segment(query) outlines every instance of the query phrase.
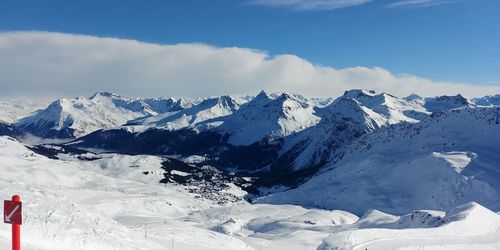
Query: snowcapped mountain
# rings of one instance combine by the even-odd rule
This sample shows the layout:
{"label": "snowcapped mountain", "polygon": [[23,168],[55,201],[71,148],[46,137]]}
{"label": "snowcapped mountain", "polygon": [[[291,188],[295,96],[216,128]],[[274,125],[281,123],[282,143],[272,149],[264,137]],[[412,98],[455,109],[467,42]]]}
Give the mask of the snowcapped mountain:
{"label": "snowcapped mountain", "polygon": [[284,146],[281,150],[281,159],[276,162],[286,161],[289,166],[296,170],[307,168],[313,166],[320,166],[343,155],[345,147],[362,135],[375,131],[385,126],[400,123],[416,123],[426,119],[434,112],[444,112],[454,109],[475,107],[474,103],[460,95],[454,96],[444,96],[429,98],[424,98],[414,95],[404,98],[399,98],[386,93],[378,93],[368,90],[349,90],[326,107],[317,109],[317,114],[322,117],[317,125],[286,138]]}
{"label": "snowcapped mountain", "polygon": [[500,208],[499,196],[500,192],[498,163],[500,159],[497,152],[500,142],[500,108],[466,108],[437,113],[418,123],[402,123],[384,127],[361,137],[345,149],[341,156],[327,164],[318,175],[313,177],[296,189],[262,198],[261,202],[295,204],[332,209],[345,209],[357,213],[362,213],[371,207],[392,213],[404,213],[413,209],[430,209],[445,210],[468,201],[476,201],[496,209]]}
{"label": "snowcapped mountain", "polygon": [[472,100],[476,105],[481,106],[500,106],[500,94],[496,95],[492,95],[478,98],[475,98]]}
{"label": "snowcapped mountain", "polygon": [[151,98],[143,99],[142,101],[151,107],[151,109],[155,111],[157,113],[164,113],[178,111],[189,108],[195,104],[193,101],[183,98],[177,98],[169,97],[167,98]]}
{"label": "snowcapped mountain", "polygon": [[339,97],[328,106],[318,110],[317,112],[322,118],[320,122],[315,126],[293,135],[286,139],[282,152],[282,158],[288,158],[288,164],[295,170],[303,169],[313,166],[321,166],[331,159],[336,157],[344,151],[342,150],[357,138],[367,133],[370,133],[384,126],[404,122],[418,122],[417,118],[422,119],[431,114],[421,106],[393,96],[384,93],[378,94],[373,91],[363,90],[351,90],[345,92],[343,96]]}
{"label": "snowcapped mountain", "polygon": [[386,93],[382,93],[378,94],[374,91],[366,90],[351,90],[345,92],[342,98],[355,100],[361,104],[364,108],[368,108],[370,112],[374,112],[383,117],[379,121],[379,126],[385,124],[395,124],[403,121],[410,122],[417,122],[422,116],[422,114],[429,114],[429,112],[417,102],[410,102],[404,99],[401,99]]}
{"label": "snowcapped mountain", "polygon": [[248,145],[258,141],[266,137],[275,138],[280,138],[302,130],[308,127],[316,125],[320,119],[315,113],[314,106],[301,96],[284,93],[273,98],[262,90],[255,98],[241,106],[238,111],[224,119],[222,124],[215,131],[229,134],[229,143],[236,145]]}
{"label": "snowcapped mountain", "polygon": [[[100,129],[117,127],[126,123],[131,120],[146,116],[155,115],[160,111],[169,110],[178,110],[185,106],[190,106],[182,100],[164,99],[166,100],[154,99],[149,99],[145,100],[124,98],[115,94],[104,92],[100,92],[89,98],[79,97],[72,99],[63,98],[52,103],[46,108],[38,111],[27,117],[21,119],[15,123],[16,127],[23,132],[28,133],[45,138],[76,138]],[[148,102],[154,105],[150,106]]]}
{"label": "snowcapped mountain", "polygon": [[229,96],[222,96],[220,97],[206,99],[197,104],[183,110],[177,111],[171,109],[169,112],[136,120],[129,123],[129,125],[142,125],[148,127],[164,128],[170,130],[177,130],[187,128],[191,128],[197,130],[203,130],[220,125],[221,121],[215,120],[214,119],[227,116],[238,110],[240,106],[244,101],[242,99]]}
{"label": "snowcapped mountain", "polygon": [[[236,145],[248,145],[265,138],[281,138],[316,125],[324,116],[321,112],[326,113],[333,105],[333,98],[323,99],[315,98],[307,99],[298,95],[283,93],[261,93],[255,97],[237,97],[223,96],[194,101],[181,98],[162,98],[132,99],[105,92],[99,92],[89,98],[61,99],[51,104],[46,108],[21,119],[16,119],[15,124],[21,131],[45,138],[76,138],[100,129],[114,128],[124,125],[138,125],[143,127],[139,131],[152,127],[173,130],[189,128],[199,131],[216,128],[217,132],[229,134],[229,143]],[[356,100],[374,119],[373,127],[379,127],[385,124],[394,124],[402,121],[416,122],[424,118],[430,113],[444,111],[455,108],[474,107],[474,103],[459,95],[428,98],[413,96],[402,99],[383,93],[379,94],[366,90],[352,90],[347,92],[340,98]],[[9,114],[5,120],[10,121],[23,115]],[[15,110],[7,106],[6,110]],[[243,109],[239,110],[240,105]]]}
{"label": "snowcapped mountain", "polygon": [[422,106],[429,112],[440,112],[460,108],[475,107],[476,105],[475,103],[462,95],[459,94],[454,96],[445,96],[429,97],[423,98],[417,95],[411,95],[405,98],[408,102],[413,104]]}
{"label": "snowcapped mountain", "polygon": [[143,128],[162,128],[170,130],[192,129],[196,131],[204,131],[212,129],[217,132],[223,134],[227,134],[229,138],[228,143],[235,145],[249,145],[259,141],[264,138],[280,138],[302,130],[308,127],[313,126],[321,119],[314,115],[314,104],[322,101],[311,102],[302,96],[283,93],[276,93],[268,94],[263,91],[253,98],[240,98],[228,96],[224,96],[206,99],[191,107],[177,112],[169,112],[165,113],[138,119],[130,122],[126,125],[146,126]]}

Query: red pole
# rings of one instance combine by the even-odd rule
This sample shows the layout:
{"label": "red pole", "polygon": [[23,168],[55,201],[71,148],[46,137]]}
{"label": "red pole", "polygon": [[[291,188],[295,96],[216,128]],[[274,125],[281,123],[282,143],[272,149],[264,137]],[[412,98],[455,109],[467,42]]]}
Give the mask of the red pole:
{"label": "red pole", "polygon": [[[12,224],[12,250],[20,250],[20,224]],[[12,197],[12,201],[19,202],[21,201],[20,196],[18,195],[13,195]]]}

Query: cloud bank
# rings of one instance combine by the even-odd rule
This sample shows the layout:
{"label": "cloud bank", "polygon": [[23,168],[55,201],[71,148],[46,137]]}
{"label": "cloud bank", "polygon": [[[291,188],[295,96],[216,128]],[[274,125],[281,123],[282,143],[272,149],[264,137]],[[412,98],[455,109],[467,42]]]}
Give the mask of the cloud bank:
{"label": "cloud bank", "polygon": [[243,48],[221,48],[200,44],[159,45],[130,40],[44,32],[13,32],[0,34],[0,97],[21,97],[32,96],[41,98],[88,96],[97,91],[110,91],[134,97],[183,96],[210,96],[228,94],[256,94],[259,90],[296,92],[307,96],[334,97],[341,95],[346,89],[363,88],[386,92],[401,96],[415,93],[426,96],[461,93],[471,96],[500,93],[500,86],[479,86],[460,83],[438,82],[407,74],[394,74],[380,67],[369,68],[365,67],[337,68],[317,65],[294,55],[278,55],[271,58],[266,52]]}

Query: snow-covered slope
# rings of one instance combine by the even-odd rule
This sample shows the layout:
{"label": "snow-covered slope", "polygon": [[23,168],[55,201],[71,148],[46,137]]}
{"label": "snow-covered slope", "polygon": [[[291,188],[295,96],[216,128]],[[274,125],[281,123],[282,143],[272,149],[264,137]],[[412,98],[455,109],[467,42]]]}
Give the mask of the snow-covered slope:
{"label": "snow-covered slope", "polygon": [[314,106],[301,96],[284,93],[274,98],[262,90],[255,98],[241,106],[239,110],[230,116],[223,120],[223,124],[216,129],[216,131],[229,134],[229,143],[236,145],[248,145],[267,137],[271,139],[276,138],[280,138],[302,130],[308,127],[316,125],[320,119],[315,113]]}
{"label": "snow-covered slope", "polygon": [[[20,194],[23,201],[24,222],[22,227],[23,233],[23,249],[171,249],[172,244],[178,249],[244,249],[246,244],[239,240],[228,236],[195,227],[175,218],[184,216],[191,212],[216,206],[213,202],[195,197],[182,187],[160,184],[161,172],[161,158],[146,156],[129,156],[109,155],[99,160],[84,162],[73,160],[66,161],[52,160],[32,152],[15,140],[0,136],[0,167],[2,174],[0,181],[0,196],[7,199],[14,193]],[[10,241],[10,230],[7,224],[2,224],[0,234],[0,247],[7,248]],[[149,170],[148,176],[142,173]]]}
{"label": "snow-covered slope", "polygon": [[371,208],[375,208],[394,213],[405,213],[414,209],[431,209],[446,210],[464,202],[475,201],[495,209],[500,208],[500,183],[500,170],[498,150],[500,146],[500,108],[473,108],[461,109],[435,114],[420,123],[402,123],[383,128],[362,137],[347,149],[324,170],[296,189],[262,198],[259,202],[294,204],[332,209],[344,209],[360,214]]}
{"label": "snow-covered slope", "polygon": [[392,216],[385,214],[372,212],[362,217],[355,225],[363,225],[360,228],[333,233],[316,249],[322,250],[345,249],[460,249],[466,250],[473,249],[498,249],[500,245],[500,216],[476,203],[472,202],[456,207],[445,213],[436,211],[416,211],[401,217]]}
{"label": "snow-covered slope", "polygon": [[[476,203],[469,203],[444,211],[414,211],[400,217],[373,210],[360,217],[346,211],[311,209],[290,205],[251,204],[244,202],[229,203],[223,206],[190,192],[189,188],[173,184],[160,184],[159,180],[163,177],[162,158],[153,156],[133,156],[110,154],[88,156],[97,157],[90,161],[79,161],[76,155],[65,154],[57,156],[63,160],[52,160],[31,151],[15,140],[7,137],[0,137],[0,170],[3,174],[0,180],[0,196],[7,200],[14,193],[20,194],[23,202],[22,248],[27,250],[82,249],[150,249],[205,250],[228,249],[243,250],[262,249],[285,250],[320,249],[394,249],[399,248],[438,249],[497,249],[500,245],[500,216]],[[10,225],[1,223],[0,228],[0,247],[7,249],[10,245]],[[229,191],[240,195],[244,193],[233,185]],[[186,173],[176,171],[181,176]]]}

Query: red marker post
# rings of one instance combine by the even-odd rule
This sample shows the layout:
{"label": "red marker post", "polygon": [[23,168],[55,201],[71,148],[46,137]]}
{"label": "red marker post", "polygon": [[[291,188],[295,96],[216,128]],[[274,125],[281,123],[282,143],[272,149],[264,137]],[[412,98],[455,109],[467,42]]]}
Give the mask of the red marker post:
{"label": "red marker post", "polygon": [[4,223],[12,224],[12,250],[20,250],[20,226],[22,223],[22,203],[19,195],[13,195],[11,200],[4,200]]}

